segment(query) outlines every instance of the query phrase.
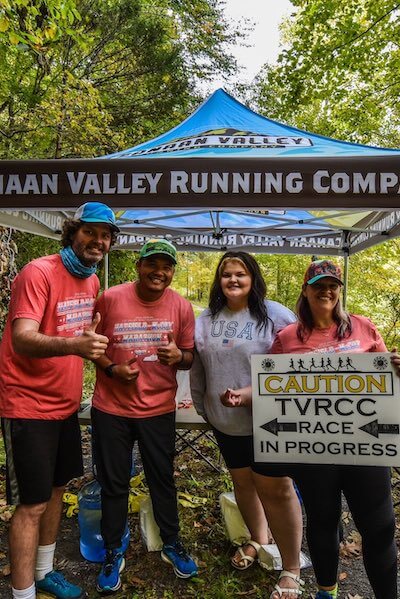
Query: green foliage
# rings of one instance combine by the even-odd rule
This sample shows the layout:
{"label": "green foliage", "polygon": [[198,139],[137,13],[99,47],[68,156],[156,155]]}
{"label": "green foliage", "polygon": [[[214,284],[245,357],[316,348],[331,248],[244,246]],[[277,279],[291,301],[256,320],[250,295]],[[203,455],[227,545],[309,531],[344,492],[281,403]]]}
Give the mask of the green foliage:
{"label": "green foliage", "polygon": [[203,306],[207,306],[211,282],[215,272],[216,266],[222,254],[212,252],[184,252],[179,255],[179,260],[172,287],[196,305]]}
{"label": "green foliage", "polygon": [[351,266],[349,276],[349,309],[355,313],[359,313],[369,317],[378,327],[389,350],[396,346],[400,349],[400,266],[399,262],[400,248],[400,241],[396,239],[375,248],[371,248],[353,256],[350,260]]}
{"label": "green foliage", "polygon": [[400,146],[399,125],[400,118],[398,101],[400,83],[396,75],[400,65],[400,56],[397,42],[400,32],[399,5],[392,0],[292,0],[297,11],[282,29],[285,47],[280,56],[276,67],[268,67],[260,74],[255,90],[256,101],[270,117],[284,120],[302,128],[349,141],[396,147]]}
{"label": "green foliage", "polygon": [[[135,264],[138,256],[136,252],[125,250],[118,250],[109,252],[109,287],[119,284],[135,280],[136,278],[136,269]],[[100,272],[103,276],[100,280],[104,281],[104,267],[102,264],[102,269]]]}
{"label": "green foliage", "polygon": [[220,3],[213,0],[176,1],[164,0],[155,4],[150,0],[67,0],[61,4],[53,0],[19,0],[13,3],[6,0],[0,10],[0,68],[3,76],[0,82],[0,158],[51,158],[104,155],[154,136],[183,119],[198,98],[194,90],[197,82],[219,73],[234,73],[235,61],[228,51],[229,44],[237,42],[242,35],[230,27],[224,17]]}
{"label": "green foliage", "polygon": [[80,38],[79,24],[81,17],[77,9],[75,0],[37,0],[33,1],[25,0],[2,0],[0,7],[0,40],[24,50],[30,50],[40,56],[54,43],[64,35],[70,36],[76,39]]}
{"label": "green foliage", "polygon": [[13,238],[18,247],[18,253],[16,256],[16,264],[18,272],[26,264],[32,260],[45,255],[48,255],[59,252],[61,246],[59,241],[49,239],[22,232],[16,231],[13,234]]}

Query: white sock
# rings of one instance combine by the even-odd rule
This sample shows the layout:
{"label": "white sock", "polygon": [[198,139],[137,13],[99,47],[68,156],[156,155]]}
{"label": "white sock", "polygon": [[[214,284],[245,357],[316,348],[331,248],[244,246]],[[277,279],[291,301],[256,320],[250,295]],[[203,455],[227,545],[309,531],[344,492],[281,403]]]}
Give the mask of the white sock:
{"label": "white sock", "polygon": [[29,588],[20,590],[12,588],[12,595],[13,599],[36,599],[36,595],[35,584],[33,583]]}
{"label": "white sock", "polygon": [[35,581],[43,580],[47,574],[53,570],[53,565],[56,543],[52,543],[54,544],[43,546],[39,545],[37,553],[36,565],[35,570]]}

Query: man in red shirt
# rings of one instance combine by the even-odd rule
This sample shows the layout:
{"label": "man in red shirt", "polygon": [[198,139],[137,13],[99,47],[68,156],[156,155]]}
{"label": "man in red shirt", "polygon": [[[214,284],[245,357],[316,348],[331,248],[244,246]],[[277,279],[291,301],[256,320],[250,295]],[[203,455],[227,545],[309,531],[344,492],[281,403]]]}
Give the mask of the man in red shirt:
{"label": "man in red shirt", "polygon": [[189,369],[193,359],[194,335],[194,315],[190,303],[170,288],[177,260],[176,248],[165,239],[155,239],[148,242],[142,247],[137,264],[138,280],[134,283],[125,283],[105,291],[96,304],[95,311],[101,314],[99,329],[109,340],[106,354],[97,360],[97,377],[93,400],[92,416],[95,460],[98,479],[102,488],[102,533],[106,550],[106,559],[97,581],[97,591],[107,593],[118,590],[121,586],[120,575],[125,563],[121,547],[121,539],[126,524],[133,443],[137,440],[153,505],[154,513],[164,545],[161,554],[162,559],[172,565],[176,576],[188,578],[197,574],[197,567],[180,542],[176,492],[173,475],[173,461],[175,450],[175,415],[176,369]]}
{"label": "man in red shirt", "polygon": [[25,266],[13,282],[8,318],[0,348],[0,413],[7,460],[7,495],[9,503],[17,506],[10,524],[9,539],[13,599],[36,599],[36,590],[46,592],[59,599],[77,599],[85,595],[82,589],[66,581],[60,573],[53,570],[53,560],[62,507],[62,499],[65,483],[83,473],[79,425],[77,417],[82,392],[83,358],[98,359],[107,349],[108,339],[95,331],[101,318],[98,313],[93,317],[93,309],[99,289],[99,281],[95,273],[97,265],[109,250],[118,230],[112,210],[99,202],[88,202],[78,209],[74,218],[65,221],[62,234],[63,249],[57,254],[36,259]]}

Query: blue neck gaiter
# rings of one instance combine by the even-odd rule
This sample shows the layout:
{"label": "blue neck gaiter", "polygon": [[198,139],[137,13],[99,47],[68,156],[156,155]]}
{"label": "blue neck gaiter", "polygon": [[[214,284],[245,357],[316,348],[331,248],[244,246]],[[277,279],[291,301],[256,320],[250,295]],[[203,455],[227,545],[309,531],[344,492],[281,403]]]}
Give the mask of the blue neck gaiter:
{"label": "blue neck gaiter", "polygon": [[97,265],[90,266],[86,266],[82,264],[82,263],[73,251],[71,245],[61,249],[60,252],[61,259],[65,267],[72,275],[82,279],[87,278],[96,273]]}

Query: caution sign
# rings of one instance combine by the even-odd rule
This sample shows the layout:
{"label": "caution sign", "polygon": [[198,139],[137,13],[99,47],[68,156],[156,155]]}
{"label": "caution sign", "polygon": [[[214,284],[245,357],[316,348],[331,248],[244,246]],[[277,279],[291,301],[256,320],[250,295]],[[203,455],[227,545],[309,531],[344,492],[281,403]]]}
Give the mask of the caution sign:
{"label": "caution sign", "polygon": [[367,353],[363,354],[341,353],[328,354],[308,353],[309,354],[259,355],[252,356],[253,422],[255,460],[259,462],[283,462],[329,464],[344,464],[400,466],[400,380],[391,364],[390,353]]}

